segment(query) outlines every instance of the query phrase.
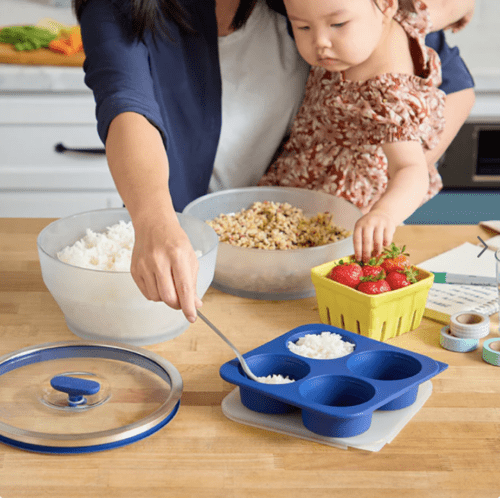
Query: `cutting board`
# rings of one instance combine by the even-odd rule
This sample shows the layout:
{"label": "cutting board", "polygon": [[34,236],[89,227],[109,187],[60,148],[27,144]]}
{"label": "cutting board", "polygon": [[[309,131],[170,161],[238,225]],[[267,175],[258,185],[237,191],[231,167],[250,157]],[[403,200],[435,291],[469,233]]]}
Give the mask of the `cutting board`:
{"label": "cutting board", "polygon": [[8,44],[0,44],[0,63],[38,65],[65,66],[82,66],[85,59],[85,54],[82,52],[69,56],[57,53],[45,48],[29,51],[16,51],[12,45]]}

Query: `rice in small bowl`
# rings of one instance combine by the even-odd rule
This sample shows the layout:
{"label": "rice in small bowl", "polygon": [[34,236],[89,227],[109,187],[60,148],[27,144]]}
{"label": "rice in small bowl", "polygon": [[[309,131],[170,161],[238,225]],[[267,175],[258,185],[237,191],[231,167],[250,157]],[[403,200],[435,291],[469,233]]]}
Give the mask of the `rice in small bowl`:
{"label": "rice in small bowl", "polygon": [[[40,232],[37,241],[43,281],[62,310],[69,329],[82,339],[112,341],[136,345],[154,344],[177,337],[190,325],[181,310],[175,310],[162,303],[147,300],[136,285],[130,273],[130,258],[133,241],[127,226],[130,222],[130,217],[125,207],[84,212],[52,222]],[[209,226],[196,218],[178,213],[179,222],[187,234],[195,251],[199,252],[199,269],[196,293],[202,298],[213,280],[218,244],[217,235]],[[70,257],[70,252],[73,258],[70,263],[62,261],[59,257]],[[113,234],[107,234],[108,229],[116,225]],[[85,246],[94,243],[95,248]]]}

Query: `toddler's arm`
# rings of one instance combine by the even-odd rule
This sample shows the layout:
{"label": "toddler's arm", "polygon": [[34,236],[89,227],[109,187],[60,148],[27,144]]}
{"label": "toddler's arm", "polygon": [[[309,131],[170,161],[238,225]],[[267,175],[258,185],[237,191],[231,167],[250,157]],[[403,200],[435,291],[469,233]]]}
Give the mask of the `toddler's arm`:
{"label": "toddler's arm", "polygon": [[386,192],[373,206],[369,212],[359,219],[355,226],[353,238],[356,259],[367,262],[372,256],[380,254],[384,247],[391,243],[396,227],[413,213],[420,205],[429,188],[429,174],[426,160],[421,144],[416,141],[408,141],[383,144],[382,147],[388,161],[389,180]]}

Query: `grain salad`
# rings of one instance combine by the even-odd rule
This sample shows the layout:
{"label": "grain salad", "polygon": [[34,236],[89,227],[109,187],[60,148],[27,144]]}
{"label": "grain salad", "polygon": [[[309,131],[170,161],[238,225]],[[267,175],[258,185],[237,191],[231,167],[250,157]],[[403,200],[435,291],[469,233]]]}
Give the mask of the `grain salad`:
{"label": "grain salad", "polygon": [[331,213],[319,213],[311,217],[305,216],[302,210],[287,203],[266,201],[262,202],[256,202],[249,208],[233,214],[223,214],[207,222],[218,234],[220,242],[224,242],[234,246],[272,250],[282,250],[320,246],[342,240],[349,236],[351,232],[333,223],[333,217]]}

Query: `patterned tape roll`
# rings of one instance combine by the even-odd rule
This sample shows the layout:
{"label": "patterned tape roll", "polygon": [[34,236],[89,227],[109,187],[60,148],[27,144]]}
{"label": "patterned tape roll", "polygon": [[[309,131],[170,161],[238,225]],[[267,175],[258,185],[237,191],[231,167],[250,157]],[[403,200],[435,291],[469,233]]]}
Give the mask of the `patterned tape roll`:
{"label": "patterned tape roll", "polygon": [[478,339],[486,337],[489,333],[490,321],[488,316],[480,313],[472,312],[458,312],[450,317],[450,326],[451,334],[456,337],[468,339]]}
{"label": "patterned tape roll", "polygon": [[483,343],[483,347],[482,356],[484,361],[491,364],[496,366],[500,366],[500,338],[493,338],[487,340]]}
{"label": "patterned tape roll", "polygon": [[474,350],[478,348],[479,343],[479,339],[469,338],[460,338],[455,336],[451,334],[450,330],[450,326],[446,326],[441,329],[440,338],[440,345],[445,349],[455,352],[469,352]]}

